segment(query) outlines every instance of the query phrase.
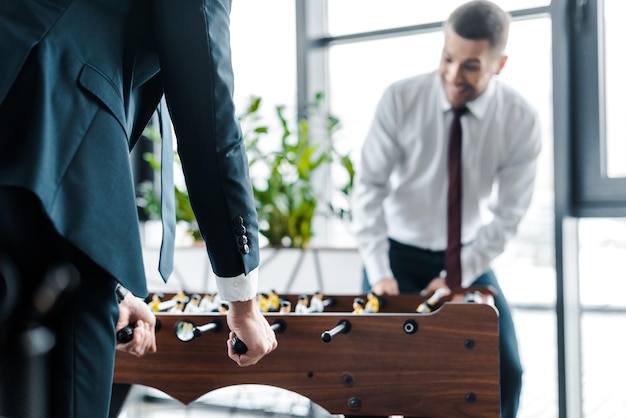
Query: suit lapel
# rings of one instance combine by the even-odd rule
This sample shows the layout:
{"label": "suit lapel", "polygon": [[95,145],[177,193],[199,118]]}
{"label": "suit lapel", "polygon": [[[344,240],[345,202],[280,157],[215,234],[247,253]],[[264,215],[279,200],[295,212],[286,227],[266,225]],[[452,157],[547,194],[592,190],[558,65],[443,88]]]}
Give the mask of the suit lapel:
{"label": "suit lapel", "polygon": [[42,39],[64,11],[69,7],[73,0],[49,1],[45,2],[36,0],[1,0],[0,5],[0,51],[2,51],[2,65],[0,65],[0,103],[2,103],[30,52]]}

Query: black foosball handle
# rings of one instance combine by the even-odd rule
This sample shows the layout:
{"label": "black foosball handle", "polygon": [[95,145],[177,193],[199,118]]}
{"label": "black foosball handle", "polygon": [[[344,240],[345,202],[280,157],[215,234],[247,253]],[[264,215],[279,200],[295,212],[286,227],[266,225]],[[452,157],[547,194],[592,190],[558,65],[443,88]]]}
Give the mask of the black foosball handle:
{"label": "black foosball handle", "polygon": [[[232,347],[235,353],[240,354],[245,354],[248,350],[247,345],[236,336],[232,341]],[[282,333],[286,328],[286,322],[281,319],[276,319],[270,327],[275,333]]]}
{"label": "black foosball handle", "polygon": [[[118,343],[125,344],[131,342],[133,338],[135,325],[134,323],[128,325],[116,332],[116,338]],[[155,332],[158,332],[161,328],[161,322],[157,318],[155,325]]]}
{"label": "black foosball handle", "polygon": [[237,337],[234,337],[231,344],[234,352],[241,355],[247,353],[248,349],[247,345]]}
{"label": "black foosball handle", "polygon": [[335,335],[339,333],[348,333],[351,329],[351,325],[349,321],[344,319],[345,320],[340,320],[338,324],[332,329],[328,331],[323,332],[321,335],[321,339],[326,343],[330,342]]}

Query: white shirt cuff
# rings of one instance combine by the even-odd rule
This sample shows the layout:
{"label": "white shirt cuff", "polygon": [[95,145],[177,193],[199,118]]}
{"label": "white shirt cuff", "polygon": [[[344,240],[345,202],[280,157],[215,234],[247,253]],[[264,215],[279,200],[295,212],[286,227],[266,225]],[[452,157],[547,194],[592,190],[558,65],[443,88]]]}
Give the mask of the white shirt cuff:
{"label": "white shirt cuff", "polygon": [[247,301],[256,297],[258,286],[258,268],[251,271],[247,276],[243,274],[235,277],[227,277],[227,278],[216,276],[216,282],[219,294],[221,299],[228,302],[237,301]]}

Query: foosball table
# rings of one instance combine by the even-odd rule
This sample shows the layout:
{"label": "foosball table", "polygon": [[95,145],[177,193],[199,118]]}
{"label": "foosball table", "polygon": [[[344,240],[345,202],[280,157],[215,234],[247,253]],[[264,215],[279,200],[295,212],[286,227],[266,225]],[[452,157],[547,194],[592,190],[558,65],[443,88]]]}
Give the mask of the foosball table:
{"label": "foosball table", "polygon": [[[485,295],[491,298],[494,294],[482,289],[462,289],[463,294],[454,293],[434,301],[418,295],[387,296],[377,299],[375,310],[365,306],[366,296],[323,296],[323,312],[291,311],[287,313],[265,309],[265,316],[277,334],[278,348],[252,367],[240,367],[225,355],[229,331],[224,314],[219,312],[158,312],[157,352],[140,358],[117,351],[114,379],[115,386],[129,387],[135,383],[158,389],[184,404],[188,404],[214,389],[241,384],[263,384],[286,389],[304,396],[334,414],[357,415],[402,415],[406,417],[463,417],[498,418],[500,409],[498,313],[493,304],[467,297],[471,294]],[[297,306],[304,297],[300,295],[281,295],[282,306]]]}

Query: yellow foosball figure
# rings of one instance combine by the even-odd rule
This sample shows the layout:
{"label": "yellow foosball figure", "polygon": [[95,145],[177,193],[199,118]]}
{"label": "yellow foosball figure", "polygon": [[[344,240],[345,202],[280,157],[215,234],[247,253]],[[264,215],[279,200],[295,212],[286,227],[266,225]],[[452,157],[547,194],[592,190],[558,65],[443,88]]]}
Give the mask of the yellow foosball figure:
{"label": "yellow foosball figure", "polygon": [[259,293],[257,296],[257,305],[259,308],[261,312],[265,313],[269,312],[269,301],[268,294],[264,293]]}
{"label": "yellow foosball figure", "polygon": [[371,291],[367,293],[367,301],[365,305],[365,312],[371,313],[375,313],[379,312],[380,308],[380,302],[378,296],[373,292]]}
{"label": "yellow foosball figure", "polygon": [[429,313],[433,311],[441,299],[442,298],[448,295],[450,291],[447,288],[443,287],[442,288],[436,289],[432,296],[422,303],[416,308],[416,313]]}
{"label": "yellow foosball figure", "polygon": [[268,308],[270,312],[275,312],[279,310],[281,305],[280,302],[280,298],[278,294],[277,294],[275,290],[271,290],[268,295]]}
{"label": "yellow foosball figure", "polygon": [[160,307],[159,306],[162,301],[163,297],[163,293],[154,293],[152,296],[151,300],[148,304],[149,308],[154,312],[158,312],[160,311]]}
{"label": "yellow foosball figure", "polygon": [[353,304],[353,314],[362,314],[364,311],[364,307],[365,303],[364,299],[358,297],[354,299]]}

